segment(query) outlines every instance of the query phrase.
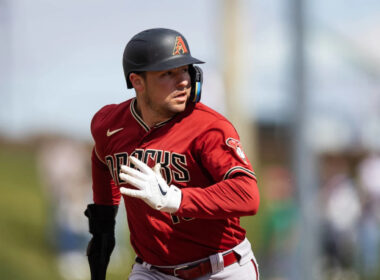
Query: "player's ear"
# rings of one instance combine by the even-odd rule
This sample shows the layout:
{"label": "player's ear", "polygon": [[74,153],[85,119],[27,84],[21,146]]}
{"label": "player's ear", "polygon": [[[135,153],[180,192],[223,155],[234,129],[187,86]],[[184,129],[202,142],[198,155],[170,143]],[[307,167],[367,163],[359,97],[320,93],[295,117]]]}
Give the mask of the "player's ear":
{"label": "player's ear", "polygon": [[130,73],[129,78],[133,87],[138,92],[144,91],[145,89],[145,80],[143,75],[135,73]]}

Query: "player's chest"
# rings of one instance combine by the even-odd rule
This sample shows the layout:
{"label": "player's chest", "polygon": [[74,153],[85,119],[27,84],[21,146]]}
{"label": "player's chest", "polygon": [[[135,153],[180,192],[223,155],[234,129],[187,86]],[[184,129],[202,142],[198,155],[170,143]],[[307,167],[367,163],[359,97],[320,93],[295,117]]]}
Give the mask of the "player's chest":
{"label": "player's chest", "polygon": [[157,129],[149,132],[133,131],[124,131],[111,139],[106,143],[104,153],[106,162],[114,179],[117,184],[124,184],[120,180],[117,175],[120,171],[120,165],[131,165],[129,158],[131,156],[136,157],[152,167],[157,163],[161,163],[161,170],[164,177],[168,183],[181,183],[185,184],[190,181],[190,174],[192,169],[195,164],[195,161],[192,149],[193,137],[179,133],[179,131],[164,129],[161,130]]}

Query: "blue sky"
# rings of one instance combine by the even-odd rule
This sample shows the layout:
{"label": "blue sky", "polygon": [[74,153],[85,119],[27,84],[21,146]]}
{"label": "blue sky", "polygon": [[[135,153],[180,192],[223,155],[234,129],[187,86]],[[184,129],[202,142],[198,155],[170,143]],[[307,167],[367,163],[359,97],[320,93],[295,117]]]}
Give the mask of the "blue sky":
{"label": "blue sky", "polygon": [[[6,48],[10,56],[5,58],[9,64],[5,87],[2,93],[2,103],[0,124],[4,134],[16,135],[37,131],[48,131],[68,133],[79,133],[85,137],[89,137],[88,127],[91,116],[103,105],[122,101],[133,96],[133,91],[126,90],[121,63],[122,52],[127,41],[136,33],[148,28],[162,26],[180,30],[189,41],[193,54],[208,61],[216,60],[215,55],[208,53],[211,49],[206,47],[206,43],[215,42],[212,38],[212,13],[212,1],[193,1],[194,6],[191,10],[184,6],[179,9],[173,9],[171,1],[138,1],[138,5],[133,1],[111,1],[112,5],[107,1],[27,1],[17,0],[11,2],[8,7],[11,17],[8,30],[1,29],[8,39]],[[193,13],[199,13],[195,26],[191,24],[195,17]],[[202,26],[202,32],[198,31]]]}
{"label": "blue sky", "polygon": [[[49,1],[43,0],[2,0],[1,5],[0,36],[5,39],[0,46],[1,72],[0,134],[15,137],[22,137],[39,132],[48,133],[60,133],[90,140],[89,125],[92,115],[105,104],[121,102],[133,96],[135,92],[126,89],[121,63],[122,52],[127,41],[139,31],[153,27],[167,27],[179,30],[188,39],[193,56],[208,62],[202,66],[205,73],[205,89],[202,101],[225,114],[223,86],[223,18],[221,2],[216,0],[183,2],[173,1],[136,1],[116,0],[112,1],[86,0]],[[380,60],[379,41],[380,35],[379,2],[374,0],[356,1],[321,1],[306,1],[308,25],[307,47],[310,79],[309,92],[316,116],[323,114],[335,119],[352,120],[357,127],[365,117],[367,109],[357,109],[358,105],[369,106],[361,97],[366,96],[377,102],[379,87],[376,76]],[[240,86],[244,99],[243,110],[250,110],[252,119],[263,121],[279,122],[288,114],[292,99],[289,92],[289,72],[291,39],[289,29],[289,2],[282,0],[241,0],[241,23],[243,59]],[[374,78],[369,77],[368,69],[375,71]],[[330,105],[337,103],[342,104],[337,108]]]}

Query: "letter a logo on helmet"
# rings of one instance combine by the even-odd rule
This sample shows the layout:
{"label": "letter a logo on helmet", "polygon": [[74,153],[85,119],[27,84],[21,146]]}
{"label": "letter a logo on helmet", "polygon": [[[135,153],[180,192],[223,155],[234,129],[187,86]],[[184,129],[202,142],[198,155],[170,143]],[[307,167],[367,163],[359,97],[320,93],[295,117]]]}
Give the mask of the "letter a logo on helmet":
{"label": "letter a logo on helmet", "polygon": [[173,51],[173,56],[176,55],[188,53],[188,51],[184,42],[181,36],[176,36],[175,45]]}
{"label": "letter a logo on helmet", "polygon": [[[133,87],[128,75],[134,72],[134,73],[147,71],[164,71],[170,69],[177,68],[185,65],[202,64],[204,62],[192,57],[190,49],[185,37],[177,31],[163,28],[155,28],[145,30],[135,35],[126,45],[123,56],[123,67],[128,89]],[[198,82],[194,79],[193,83]]]}

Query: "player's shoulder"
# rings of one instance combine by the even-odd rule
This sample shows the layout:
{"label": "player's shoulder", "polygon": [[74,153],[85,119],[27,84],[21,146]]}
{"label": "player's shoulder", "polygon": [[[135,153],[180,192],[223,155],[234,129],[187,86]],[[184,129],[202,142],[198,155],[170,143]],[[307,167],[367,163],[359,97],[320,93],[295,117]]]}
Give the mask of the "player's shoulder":
{"label": "player's shoulder", "polygon": [[224,116],[216,111],[210,107],[204,104],[204,103],[199,102],[195,105],[194,109],[194,113],[200,116],[204,117],[208,117],[208,119],[215,120],[227,120]]}
{"label": "player's shoulder", "polygon": [[197,125],[192,125],[190,129],[187,125],[188,130],[195,135],[201,136],[202,135],[212,135],[209,133],[214,133],[216,132],[221,133],[224,135],[230,135],[230,137],[237,137],[237,131],[233,125],[225,116],[206,105],[200,102],[195,104],[193,109],[191,113],[191,118],[190,122]]}
{"label": "player's shoulder", "polygon": [[203,123],[208,124],[222,123],[226,123],[231,124],[229,120],[224,116],[208,106],[200,102],[195,105],[194,110],[194,117],[201,119]]}
{"label": "player's shoulder", "polygon": [[127,113],[132,99],[128,100],[118,104],[109,104],[104,106],[95,113],[92,119],[91,124],[91,132],[94,138],[99,133],[105,134],[103,132],[108,129],[110,125],[117,125],[117,121],[121,120],[121,115]]}

